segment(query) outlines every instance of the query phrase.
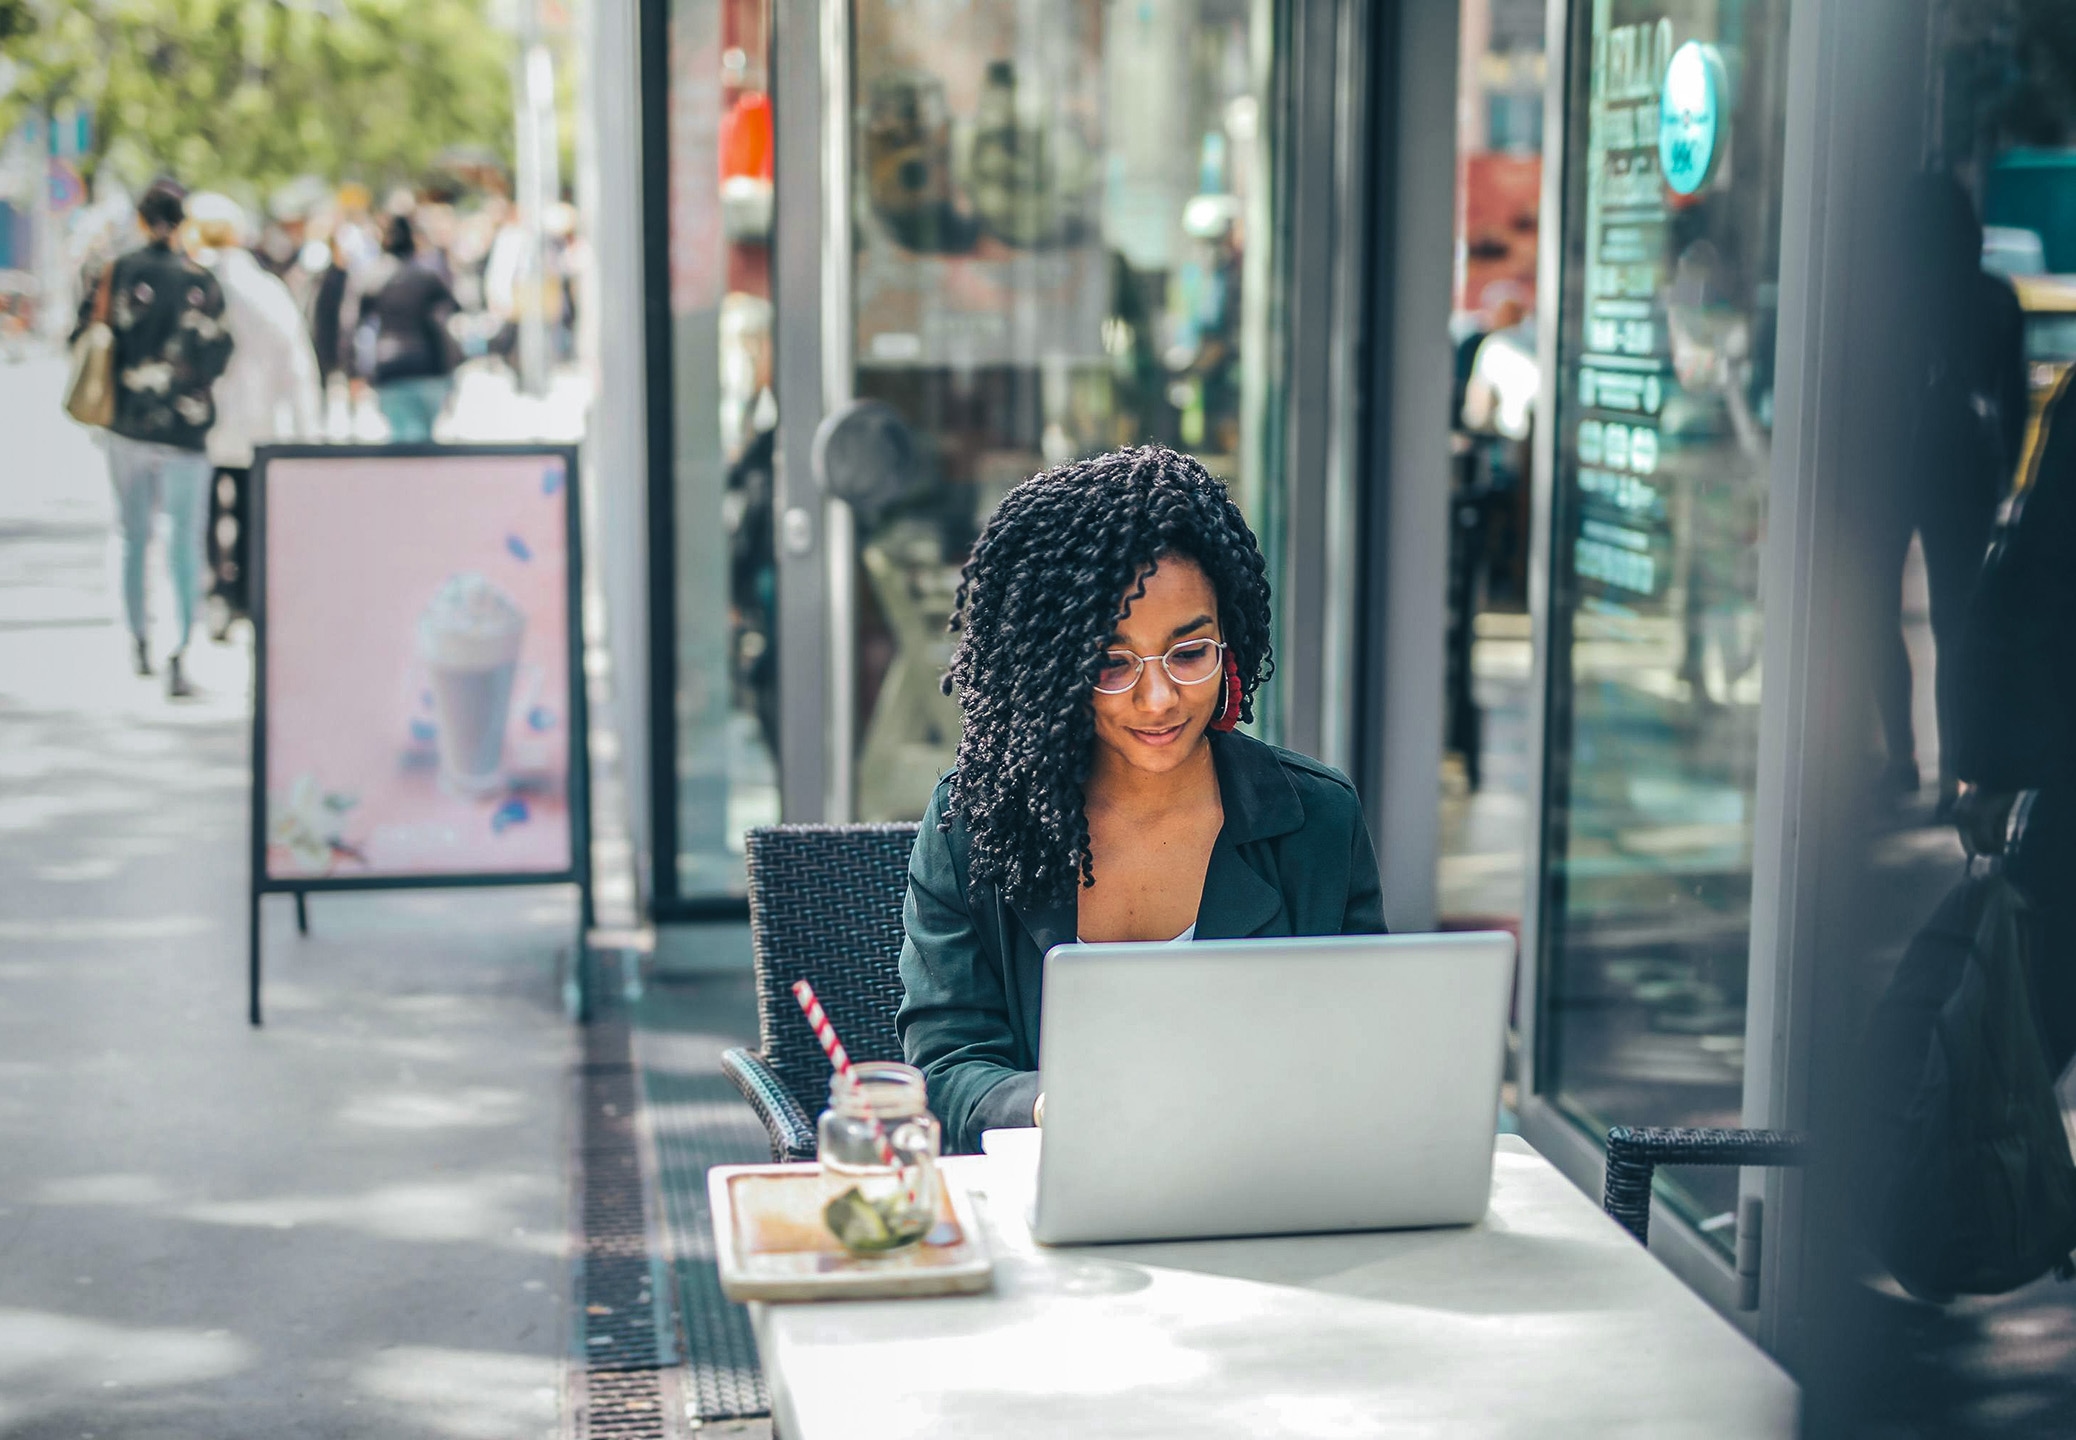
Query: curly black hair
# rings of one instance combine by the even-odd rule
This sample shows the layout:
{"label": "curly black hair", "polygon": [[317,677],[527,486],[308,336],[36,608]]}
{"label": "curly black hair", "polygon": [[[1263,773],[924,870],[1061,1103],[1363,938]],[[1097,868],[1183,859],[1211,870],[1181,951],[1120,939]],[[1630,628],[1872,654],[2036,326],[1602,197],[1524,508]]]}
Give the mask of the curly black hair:
{"label": "curly black hair", "polygon": [[942,829],[960,820],[970,835],[970,875],[1020,904],[1062,903],[1094,879],[1083,798],[1094,742],[1093,686],[1101,654],[1115,633],[1121,599],[1137,599],[1151,566],[1166,556],[1188,557],[1202,567],[1218,595],[1221,632],[1241,676],[1241,718],[1253,719],[1253,695],[1273,673],[1269,584],[1258,541],[1225,487],[1190,456],[1151,444],[1064,464],[1025,480],[1008,493],[983,530],[962,573],[949,628],[959,636],[943,686],[957,697],[965,719]]}

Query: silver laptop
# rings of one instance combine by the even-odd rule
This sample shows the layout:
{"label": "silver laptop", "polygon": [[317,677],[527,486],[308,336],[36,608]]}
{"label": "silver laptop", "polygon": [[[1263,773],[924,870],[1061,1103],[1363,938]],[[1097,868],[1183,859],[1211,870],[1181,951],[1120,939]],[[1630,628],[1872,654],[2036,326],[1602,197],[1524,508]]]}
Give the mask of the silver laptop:
{"label": "silver laptop", "polygon": [[1510,934],[1473,933],[1058,946],[1045,957],[1041,1065],[1045,1123],[1032,1225],[1034,1238],[1052,1244],[1177,1239],[1468,1224],[1487,1210],[1514,951]]}

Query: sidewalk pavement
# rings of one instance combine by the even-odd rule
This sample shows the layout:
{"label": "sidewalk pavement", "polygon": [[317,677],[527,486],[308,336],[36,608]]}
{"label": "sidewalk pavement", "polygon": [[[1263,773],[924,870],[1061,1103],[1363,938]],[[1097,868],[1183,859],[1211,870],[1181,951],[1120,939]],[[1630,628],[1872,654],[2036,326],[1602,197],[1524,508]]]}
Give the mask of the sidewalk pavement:
{"label": "sidewalk pavement", "polygon": [[99,452],[57,413],[62,363],[50,355],[0,367],[0,433],[10,436],[0,500],[0,1436],[220,1440],[230,1437],[502,1437],[559,1434],[569,1329],[568,1191],[573,1043],[559,982],[576,929],[575,897],[555,889],[313,897],[309,938],[298,938],[286,899],[268,902],[268,1026],[253,1031],[243,1018],[249,658],[245,644],[193,643],[199,701],[168,702],[160,682],[131,676],[110,565],[108,485]]}

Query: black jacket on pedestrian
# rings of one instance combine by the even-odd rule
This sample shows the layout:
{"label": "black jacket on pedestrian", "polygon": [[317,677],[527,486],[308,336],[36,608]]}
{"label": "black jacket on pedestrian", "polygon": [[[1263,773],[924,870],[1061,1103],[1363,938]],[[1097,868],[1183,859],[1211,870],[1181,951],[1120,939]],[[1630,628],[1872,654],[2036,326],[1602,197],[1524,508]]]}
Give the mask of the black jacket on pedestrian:
{"label": "black jacket on pedestrian", "polygon": [[1952,657],[1942,650],[1940,663],[1952,666],[1960,696],[1953,741],[1959,778],[1998,792],[2042,788],[2076,791],[2076,371],[2065,373],[2044,408],[2012,500],[1976,586],[1963,638]]}
{"label": "black jacket on pedestrian", "polygon": [[310,319],[311,341],[317,357],[321,378],[328,382],[332,373],[343,369],[350,374],[350,364],[343,356],[341,329],[343,320],[342,311],[348,286],[349,271],[334,261],[322,275],[312,297]]}
{"label": "black jacket on pedestrian", "polygon": [[[211,386],[226,368],[234,343],[223,318],[225,301],[213,274],[163,241],[155,240],[115,258],[110,283],[109,324],[114,336],[115,405],[111,431],[128,438],[200,452],[216,418]],[[74,338],[93,318],[103,275],[97,271],[85,286]]]}
{"label": "black jacket on pedestrian", "polygon": [[2034,1001],[2053,1069],[2059,1071],[2076,1053],[2076,370],[2064,372],[2041,415],[2010,502],[1972,596],[1962,643],[1937,657],[1956,677],[1955,769],[1959,778],[1992,795],[2037,790],[2016,851],[2006,850],[2005,871],[2032,907]]}
{"label": "black jacket on pedestrian", "polygon": [[357,325],[375,327],[373,373],[363,376],[377,385],[393,381],[451,374],[456,362],[454,344],[445,326],[459,306],[444,280],[430,267],[415,259],[400,262],[386,281],[362,299]]}
{"label": "black jacket on pedestrian", "polygon": [[[908,1062],[922,1069],[950,1151],[976,1152],[983,1129],[1029,1126],[1038,1092],[1043,959],[1051,947],[1077,939],[1077,904],[1073,898],[1051,906],[1017,906],[992,886],[969,879],[970,837],[956,819],[948,832],[938,829],[948,798],[948,777],[939,784],[923,819],[910,864],[900,968],[905,993],[896,1021]],[[1361,807],[1350,781],[1329,766],[1238,733],[1209,734],[1225,818],[1206,869],[1195,939],[1384,933],[1379,869]]]}

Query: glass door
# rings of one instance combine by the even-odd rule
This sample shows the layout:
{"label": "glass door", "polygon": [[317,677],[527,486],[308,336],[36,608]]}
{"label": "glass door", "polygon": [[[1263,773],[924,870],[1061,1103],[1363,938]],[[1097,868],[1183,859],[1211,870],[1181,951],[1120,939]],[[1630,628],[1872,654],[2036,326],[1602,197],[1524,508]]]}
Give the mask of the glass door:
{"label": "glass door", "polygon": [[[1582,0],[1574,6],[1568,81],[1545,738],[1535,1090],[1593,1138],[1615,1125],[1736,1125],[1742,1112],[1763,596],[1758,584],[1771,458],[1787,0]],[[1737,1172],[1699,1169],[1663,1179],[1660,1189],[1726,1252],[1733,1240]]]}
{"label": "glass door", "polygon": [[1279,553],[1278,306],[1274,265],[1274,143],[1268,101],[1279,14],[1272,0],[853,0],[841,8],[849,31],[848,189],[836,223],[848,231],[848,396],[886,403],[912,431],[920,463],[899,480],[845,493],[850,524],[832,530],[829,619],[838,768],[852,819],[916,818],[956,748],[960,713],[937,685],[950,651],[946,625],[959,572],[982,525],[1007,490],[1042,467],[1151,440],[1189,450],[1230,484],[1272,556]]}

